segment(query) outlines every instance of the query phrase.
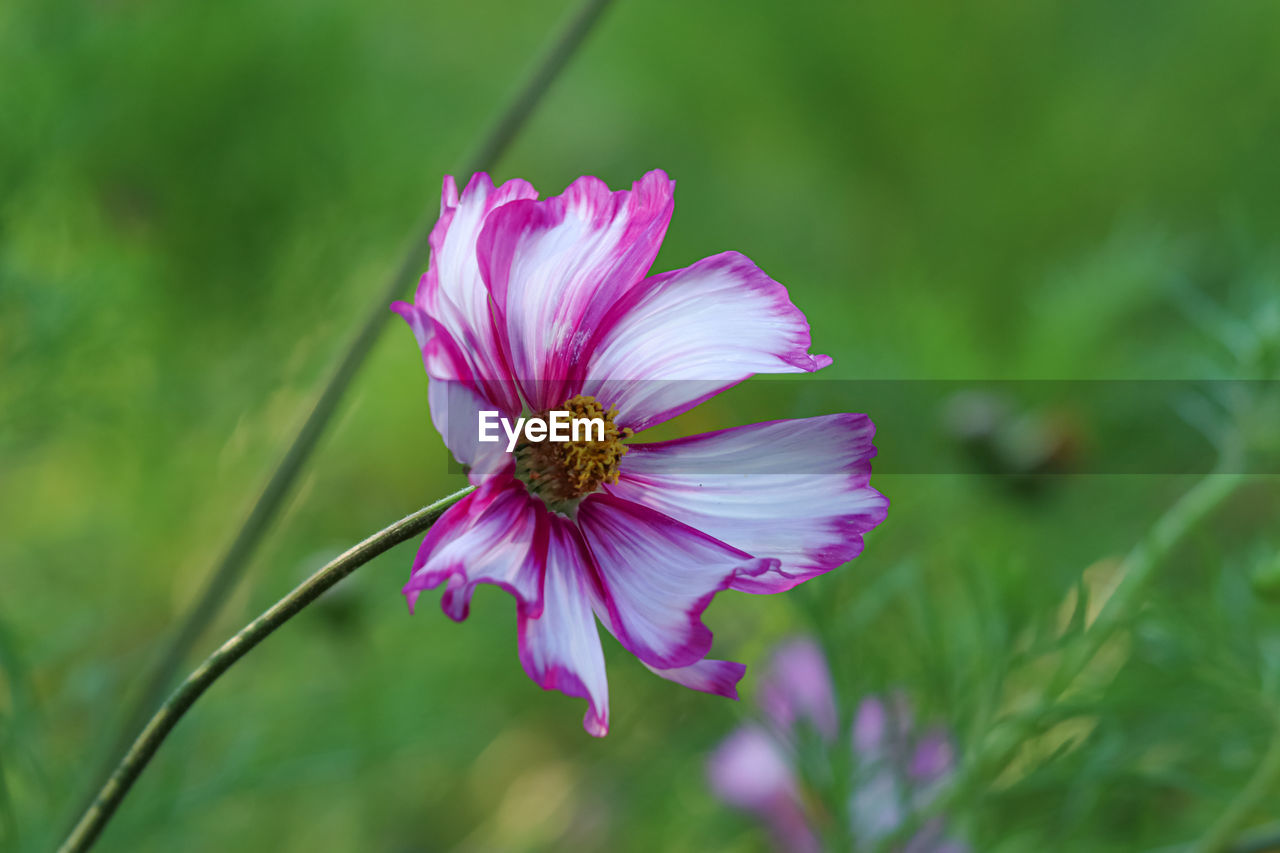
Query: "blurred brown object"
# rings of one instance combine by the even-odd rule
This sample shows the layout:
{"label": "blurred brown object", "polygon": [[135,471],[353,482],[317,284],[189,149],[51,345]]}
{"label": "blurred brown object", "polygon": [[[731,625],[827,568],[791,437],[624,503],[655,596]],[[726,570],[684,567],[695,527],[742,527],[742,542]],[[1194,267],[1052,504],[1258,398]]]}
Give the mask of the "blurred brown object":
{"label": "blurred brown object", "polygon": [[982,390],[968,390],[952,394],[944,405],[943,421],[945,429],[982,473],[1006,478],[1010,488],[1021,493],[1042,491],[1046,476],[1068,474],[1077,469],[1083,454],[1083,431],[1076,417],[1066,410],[1022,410],[1005,394]]}

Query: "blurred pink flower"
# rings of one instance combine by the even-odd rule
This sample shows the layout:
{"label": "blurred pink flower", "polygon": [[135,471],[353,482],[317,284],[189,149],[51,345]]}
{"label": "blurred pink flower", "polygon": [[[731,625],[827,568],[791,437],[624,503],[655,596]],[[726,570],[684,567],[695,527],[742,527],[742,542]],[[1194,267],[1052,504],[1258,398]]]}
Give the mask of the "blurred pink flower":
{"label": "blurred pink flower", "polygon": [[[713,792],[723,801],[757,816],[771,831],[781,851],[806,851],[819,849],[818,837],[805,810],[796,749],[798,721],[807,718],[812,729],[828,747],[836,743],[838,722],[832,682],[822,650],[810,639],[798,639],[779,646],[759,687],[759,703],[770,726],[745,725],[723,741],[708,760],[708,779]],[[904,695],[894,693],[887,700],[871,696],[858,705],[851,731],[855,773],[853,793],[847,805],[850,835],[861,845],[872,846],[898,830],[912,813],[925,807],[954,769],[954,752],[949,736],[939,728],[916,733],[910,707]],[[902,853],[968,853],[968,846],[948,836],[944,819],[936,816],[918,828],[900,849]]]}
{"label": "blurred pink flower", "polygon": [[[560,196],[539,200],[531,184],[515,179],[495,188],[486,174],[475,175],[460,196],[452,178],[445,178],[440,219],[431,233],[432,259],[413,302],[393,305],[415,332],[427,370],[432,420],[478,489],[447,511],[424,539],[405,590],[411,609],[421,592],[444,584],[442,607],[451,618],[463,620],[476,583],[497,584],[517,599],[519,656],[529,676],[545,688],[588,699],[585,728],[598,737],[608,730],[607,684],[596,619],[656,674],[692,688],[733,697],[745,666],[706,658],[713,637],[700,618],[718,590],[777,593],[849,561],[862,550],[862,534],[884,519],[888,502],[869,485],[873,425],[864,415],[844,414],[750,425],[673,441],[627,445],[630,436],[679,414],[757,373],[812,372],[830,363],[830,357],[809,354],[809,326],[784,289],[742,255],[728,251],[673,272],[648,276],[673,210],[673,181],[654,170],[627,191],[612,192],[597,178],[581,177]],[[527,442],[506,453],[503,442],[483,443],[478,436],[479,411],[495,411],[509,420],[556,410],[606,421],[603,441]]]}
{"label": "blurred pink flower", "polygon": [[820,850],[820,844],[807,819],[792,766],[792,756],[771,733],[756,725],[748,725],[739,729],[724,741],[708,761],[708,776],[713,791],[723,800],[733,806],[756,815],[770,828],[780,849],[800,853]]}
{"label": "blurred pink flower", "polygon": [[829,742],[837,737],[838,715],[832,681],[825,656],[816,643],[807,639],[797,639],[782,644],[774,650],[769,667],[758,688],[757,702],[774,725],[774,730],[786,738],[800,721],[806,721]]}
{"label": "blurred pink flower", "polygon": [[[949,735],[937,727],[917,733],[910,704],[902,694],[896,692],[886,699],[871,697],[864,699],[857,709],[853,727],[853,746],[859,780],[849,806],[851,821],[858,839],[875,842],[896,831],[910,814],[927,806],[941,784],[945,784],[954,769],[954,751]],[[945,837],[945,821],[935,817],[917,830],[903,849],[903,853],[966,853],[968,846]]]}

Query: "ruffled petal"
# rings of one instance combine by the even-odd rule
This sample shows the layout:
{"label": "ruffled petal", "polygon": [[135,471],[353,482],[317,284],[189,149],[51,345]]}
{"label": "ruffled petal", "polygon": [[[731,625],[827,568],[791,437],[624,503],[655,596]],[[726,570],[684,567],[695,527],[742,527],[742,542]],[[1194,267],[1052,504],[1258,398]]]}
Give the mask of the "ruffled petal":
{"label": "ruffled petal", "polygon": [[838,414],[798,420],[787,420],[744,426],[667,442],[632,444],[621,462],[620,481],[607,487],[610,493],[658,511],[754,556],[776,558],[780,568],[765,574],[735,578],[733,589],[758,593],[780,592],[844,563],[861,553],[864,533],[885,519],[888,500],[869,485],[874,427],[865,415]]}
{"label": "ruffled petal", "polygon": [[429,362],[427,355],[427,350],[433,343],[435,336],[434,326],[430,318],[425,311],[416,304],[400,301],[391,303],[391,310],[400,315],[409,325],[423,355],[425,367]]}
{"label": "ruffled petal", "polygon": [[[477,484],[482,475],[507,469],[511,460],[502,451],[503,443],[486,444],[478,441],[478,412],[491,409],[510,419],[519,414],[518,397],[513,383],[500,381],[479,384],[472,379],[472,369],[449,335],[440,331],[437,323],[419,305],[396,301],[391,307],[407,321],[418,341],[429,380],[429,403],[432,422],[455,458],[462,464],[474,468],[472,482]],[[514,399],[518,408],[503,408],[513,404]],[[490,394],[495,394],[500,399],[494,400]]]}
{"label": "ruffled petal", "polygon": [[585,499],[579,507],[577,521],[590,550],[602,583],[598,605],[607,612],[606,624],[625,647],[645,663],[662,670],[695,665],[710,649],[713,635],[700,619],[716,592],[726,588],[740,575],[757,575],[776,568],[777,560],[754,558],[688,526],[639,505],[600,492]]}
{"label": "ruffled petal", "polygon": [[830,357],[809,354],[810,334],[805,316],[792,304],[785,288],[739,253],[729,251],[702,260],[687,268],[651,277],[612,307],[591,347],[591,358],[582,392],[593,395],[605,405],[617,405],[620,425],[639,430],[669,419],[757,373],[811,372],[831,364]]}
{"label": "ruffled petal", "polygon": [[432,378],[473,381],[480,392],[504,410],[518,412],[521,407],[505,363],[490,309],[490,299],[477,264],[476,245],[485,222],[494,211],[516,200],[537,198],[537,191],[524,180],[511,180],[496,188],[487,174],[476,173],[460,196],[452,175],[444,179],[440,216],[430,235],[431,257],[427,273],[422,277],[414,302],[434,323],[435,338],[446,337],[452,346],[430,346],[420,338],[428,373]]}
{"label": "ruffled petal", "polygon": [[600,738],[608,732],[608,693],[604,658],[592,609],[589,585],[593,582],[589,560],[580,535],[569,522],[558,516],[550,515],[542,614],[536,618],[520,615],[518,622],[520,659],[528,675],[545,689],[556,689],[568,695],[587,699],[589,704],[583,723],[587,732]]}
{"label": "ruffled petal", "polygon": [[586,364],[587,345],[611,306],[644,279],[661,245],[673,208],[673,182],[660,170],[647,173],[630,191],[611,192],[597,177],[582,177],[569,186],[562,195],[541,201],[519,201],[502,207],[489,216],[479,239],[478,257],[480,269],[494,301],[498,323],[507,344],[510,367],[533,410],[543,411],[560,405],[576,391],[575,386]]}
{"label": "ruffled petal", "polygon": [[431,527],[418,552],[410,579],[403,589],[411,612],[421,592],[447,582],[441,603],[445,613],[457,621],[465,620],[469,611],[469,603],[476,583],[489,583],[503,588],[515,597],[519,613],[535,617],[542,610],[542,585],[547,549],[546,514],[520,483],[509,478],[492,478],[452,507]]}
{"label": "ruffled petal", "polygon": [[747,667],[743,664],[729,661],[704,659],[688,666],[665,669],[661,669],[645,664],[646,668],[663,678],[698,691],[720,695],[735,700],[739,699],[737,685],[744,675]]}

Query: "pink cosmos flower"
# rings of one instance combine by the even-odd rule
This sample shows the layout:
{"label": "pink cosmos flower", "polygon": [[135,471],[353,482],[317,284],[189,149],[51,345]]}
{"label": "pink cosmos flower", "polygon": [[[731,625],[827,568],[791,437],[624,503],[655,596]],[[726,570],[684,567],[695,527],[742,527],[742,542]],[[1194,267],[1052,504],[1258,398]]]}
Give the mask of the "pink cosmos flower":
{"label": "pink cosmos flower", "polygon": [[[425,537],[404,590],[411,609],[421,592],[443,585],[442,609],[455,620],[465,619],[476,583],[492,583],[510,592],[517,601],[519,658],[538,684],[589,701],[583,725],[593,736],[607,733],[609,697],[596,619],[654,673],[687,686],[735,698],[743,664],[707,659],[713,636],[700,619],[716,592],[727,589],[756,593],[778,593],[853,559],[862,549],[862,535],[884,519],[888,502],[869,485],[873,426],[865,415],[845,414],[745,426],[673,441],[627,444],[633,435],[679,414],[757,373],[813,372],[832,360],[809,352],[809,325],[781,286],[739,253],[725,252],[672,272],[648,275],[673,211],[673,181],[654,170],[627,191],[612,192],[598,178],[581,177],[561,195],[540,201],[532,185],[515,179],[495,188],[487,175],[474,175],[461,195],[452,177],[445,178],[440,217],[430,237],[432,258],[412,303],[392,306],[413,328],[427,369],[432,420],[477,489],[445,513]],[[492,411],[509,420],[556,410],[605,420],[604,440],[523,442],[508,453],[503,443],[479,441],[479,412]]]}
{"label": "pink cosmos flower", "polygon": [[[789,853],[817,851],[821,845],[809,818],[797,755],[801,723],[818,737],[824,755],[836,743],[838,723],[834,689],[824,654],[814,641],[800,638],[779,646],[760,685],[758,698],[766,724],[745,724],[721,743],[706,762],[710,788],[722,800],[759,818],[772,833],[778,848]],[[847,816],[849,833],[860,846],[871,848],[899,829],[913,812],[925,808],[954,771],[954,749],[946,731],[936,728],[917,733],[907,697],[896,693],[886,699],[868,697],[859,704],[851,729],[854,766],[853,794],[842,809]],[[901,853],[969,853],[970,847],[948,835],[945,819],[937,816],[923,823],[899,849]]]}

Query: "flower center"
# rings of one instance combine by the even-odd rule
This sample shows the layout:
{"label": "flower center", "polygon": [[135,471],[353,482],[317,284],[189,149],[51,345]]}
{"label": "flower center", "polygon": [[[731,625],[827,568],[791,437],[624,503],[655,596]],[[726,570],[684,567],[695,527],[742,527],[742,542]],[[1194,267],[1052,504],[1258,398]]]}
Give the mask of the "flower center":
{"label": "flower center", "polygon": [[566,401],[559,409],[569,413],[571,422],[581,419],[603,421],[603,430],[585,423],[586,429],[574,430],[570,441],[545,440],[527,443],[516,449],[516,475],[554,511],[570,512],[581,498],[595,491],[604,483],[614,483],[618,480],[620,458],[629,450],[622,442],[634,434],[630,428],[619,429],[613,420],[617,414],[616,406],[606,410],[601,403],[590,395],[577,395]]}

